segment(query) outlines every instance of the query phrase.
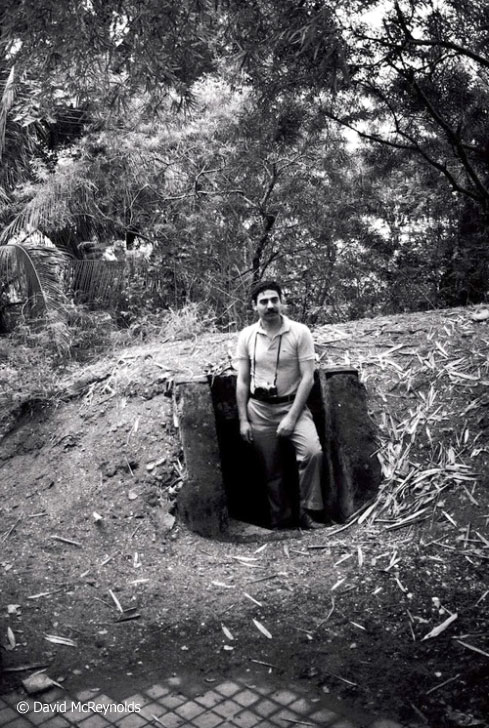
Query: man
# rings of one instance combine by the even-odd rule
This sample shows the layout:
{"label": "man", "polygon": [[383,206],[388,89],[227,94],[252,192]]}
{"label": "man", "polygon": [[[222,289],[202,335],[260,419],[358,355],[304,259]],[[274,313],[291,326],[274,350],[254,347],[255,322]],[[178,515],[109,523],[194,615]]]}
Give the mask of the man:
{"label": "man", "polygon": [[238,372],[237,385],[237,401],[242,439],[256,447],[264,467],[272,528],[288,525],[292,514],[284,490],[280,457],[280,438],[288,438],[294,446],[299,473],[299,526],[309,529],[322,527],[317,521],[323,506],[321,483],[322,451],[314,423],[306,402],[313,384],[315,353],[311,333],[305,325],[291,320],[283,315],[282,290],[276,281],[261,281],[252,291],[251,296],[254,310],[258,315],[258,322],[242,330],[238,339],[236,358]]}

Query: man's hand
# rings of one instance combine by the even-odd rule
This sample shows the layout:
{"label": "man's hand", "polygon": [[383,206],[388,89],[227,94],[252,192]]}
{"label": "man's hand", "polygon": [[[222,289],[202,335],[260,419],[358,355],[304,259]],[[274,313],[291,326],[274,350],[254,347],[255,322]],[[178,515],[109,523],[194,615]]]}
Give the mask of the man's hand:
{"label": "man's hand", "polygon": [[240,432],[241,436],[245,442],[249,443],[253,443],[253,438],[252,429],[250,424],[248,420],[240,422]]}
{"label": "man's hand", "polygon": [[289,413],[281,420],[277,428],[277,436],[282,437],[288,437],[292,434],[295,427],[296,421]]}

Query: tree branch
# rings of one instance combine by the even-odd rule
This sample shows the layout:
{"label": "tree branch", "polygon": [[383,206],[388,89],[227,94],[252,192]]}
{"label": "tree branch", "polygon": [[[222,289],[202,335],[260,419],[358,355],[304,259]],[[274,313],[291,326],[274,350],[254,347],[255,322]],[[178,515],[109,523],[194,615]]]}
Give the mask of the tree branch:
{"label": "tree branch", "polygon": [[463,145],[459,137],[433,106],[431,102],[415,79],[411,79],[409,82],[424,102],[428,111],[436,122],[444,131],[448,139],[452,144],[469,176],[473,181],[476,187],[484,198],[489,198],[489,191],[484,185],[470,163]]}
{"label": "tree branch", "polygon": [[340,117],[338,117],[330,112],[325,111],[326,115],[341,126],[348,128],[358,134],[359,137],[369,141],[396,149],[421,155],[429,164],[437,169],[446,177],[454,190],[471,198],[477,201],[479,200],[478,196],[466,188],[460,185],[446,167],[446,166],[429,156],[416,141],[405,132],[399,129],[398,133],[412,143],[410,144],[402,144],[377,135],[365,132],[360,130]]}

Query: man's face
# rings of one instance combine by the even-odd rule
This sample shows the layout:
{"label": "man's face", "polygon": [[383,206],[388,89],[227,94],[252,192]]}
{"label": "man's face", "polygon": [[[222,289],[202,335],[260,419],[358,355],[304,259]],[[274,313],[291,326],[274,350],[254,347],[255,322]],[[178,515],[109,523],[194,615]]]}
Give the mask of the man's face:
{"label": "man's face", "polygon": [[261,320],[271,323],[277,322],[280,318],[283,305],[277,291],[273,290],[264,290],[258,294],[256,303],[253,303],[253,307]]}

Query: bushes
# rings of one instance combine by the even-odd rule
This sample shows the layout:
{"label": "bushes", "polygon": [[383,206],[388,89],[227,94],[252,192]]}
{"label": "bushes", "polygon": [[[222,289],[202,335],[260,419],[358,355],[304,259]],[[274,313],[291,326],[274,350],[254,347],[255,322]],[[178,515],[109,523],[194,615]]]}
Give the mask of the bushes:
{"label": "bushes", "polygon": [[111,318],[107,313],[89,312],[82,307],[68,307],[65,320],[48,315],[47,319],[35,322],[20,321],[13,332],[0,338],[0,407],[13,407],[22,402],[33,400],[52,402],[57,400],[61,392],[61,374],[73,363],[87,360],[107,349],[117,341],[118,334]]}
{"label": "bushes", "polygon": [[213,315],[201,305],[191,302],[181,309],[142,315],[138,321],[125,330],[119,330],[110,314],[105,312],[91,311],[82,306],[71,305],[65,309],[65,320],[50,315],[42,321],[32,322],[20,321],[14,331],[0,338],[0,408],[11,409],[23,402],[37,400],[53,403],[63,394],[63,376],[81,362],[86,362],[117,347],[127,346],[150,338],[157,342],[178,341],[195,337],[205,332],[216,330]]}

